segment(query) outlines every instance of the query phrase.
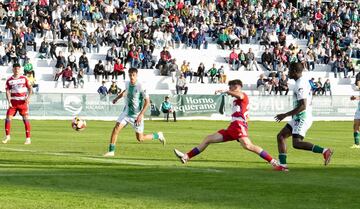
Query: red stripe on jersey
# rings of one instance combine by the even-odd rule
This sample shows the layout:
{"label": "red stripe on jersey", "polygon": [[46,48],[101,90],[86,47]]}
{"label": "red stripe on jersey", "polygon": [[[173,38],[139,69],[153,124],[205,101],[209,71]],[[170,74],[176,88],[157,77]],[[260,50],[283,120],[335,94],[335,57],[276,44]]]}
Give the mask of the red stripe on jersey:
{"label": "red stripe on jersey", "polygon": [[232,113],[231,117],[243,118],[245,122],[246,121],[248,120],[249,101],[248,97],[245,93],[243,93],[244,97],[245,98],[241,99],[238,98],[233,101]]}
{"label": "red stripe on jersey", "polygon": [[20,100],[25,100],[26,95],[27,97],[28,88],[30,88],[30,86],[28,80],[25,76],[19,76],[18,78],[14,78],[12,75],[11,77],[7,79],[6,84],[6,90],[8,90],[16,92],[17,93],[11,93],[11,99]]}

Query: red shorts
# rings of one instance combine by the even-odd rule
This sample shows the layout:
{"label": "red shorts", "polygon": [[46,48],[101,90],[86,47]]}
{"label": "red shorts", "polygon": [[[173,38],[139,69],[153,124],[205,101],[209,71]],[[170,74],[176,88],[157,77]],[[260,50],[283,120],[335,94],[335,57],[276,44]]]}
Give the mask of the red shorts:
{"label": "red shorts", "polygon": [[9,107],[8,111],[7,109],[7,116],[15,116],[18,111],[21,116],[27,116],[29,111],[28,104],[26,101],[22,100],[11,100],[12,107]]}
{"label": "red shorts", "polygon": [[228,127],[227,129],[220,130],[217,132],[223,136],[223,140],[224,142],[228,141],[237,140],[244,137],[248,137],[248,128],[247,123],[240,121],[233,121]]}

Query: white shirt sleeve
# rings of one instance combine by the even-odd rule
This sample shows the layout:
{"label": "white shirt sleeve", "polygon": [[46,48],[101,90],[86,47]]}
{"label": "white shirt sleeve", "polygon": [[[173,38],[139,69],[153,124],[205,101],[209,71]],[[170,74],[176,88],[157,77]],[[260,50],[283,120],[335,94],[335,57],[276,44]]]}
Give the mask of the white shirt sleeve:
{"label": "white shirt sleeve", "polygon": [[295,91],[297,99],[298,100],[307,99],[307,95],[308,96],[310,92],[309,93],[310,89],[310,85],[309,83],[306,79],[302,79],[298,84],[298,85],[294,86],[296,87]]}
{"label": "white shirt sleeve", "polygon": [[141,93],[144,99],[145,99],[149,98],[149,95],[145,88],[144,89],[143,85],[139,85],[140,95]]}

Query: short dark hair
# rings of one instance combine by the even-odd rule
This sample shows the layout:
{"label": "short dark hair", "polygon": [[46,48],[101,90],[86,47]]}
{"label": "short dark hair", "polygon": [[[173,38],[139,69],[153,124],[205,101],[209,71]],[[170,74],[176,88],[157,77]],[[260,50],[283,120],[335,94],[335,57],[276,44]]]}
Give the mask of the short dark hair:
{"label": "short dark hair", "polygon": [[228,83],[229,86],[236,85],[241,85],[239,86],[243,87],[242,81],[238,79],[234,79],[236,80],[230,80]]}
{"label": "short dark hair", "polygon": [[292,62],[294,63],[290,63],[289,71],[290,70],[291,70],[295,72],[295,73],[299,73],[303,71],[304,68],[302,63],[298,62]]}
{"label": "short dark hair", "polygon": [[18,63],[14,63],[13,66],[13,68],[20,67],[20,64]]}
{"label": "short dark hair", "polygon": [[136,68],[131,67],[128,71],[129,75],[131,73],[138,73],[138,69]]}

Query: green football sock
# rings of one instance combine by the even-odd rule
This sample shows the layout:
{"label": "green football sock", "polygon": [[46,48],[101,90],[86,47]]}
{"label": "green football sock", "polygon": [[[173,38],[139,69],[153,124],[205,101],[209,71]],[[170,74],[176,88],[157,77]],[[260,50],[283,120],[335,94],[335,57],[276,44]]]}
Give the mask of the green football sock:
{"label": "green football sock", "polygon": [[153,140],[159,139],[159,134],[157,133],[153,133]]}
{"label": "green football sock", "polygon": [[109,152],[114,152],[115,150],[115,144],[110,144],[109,147]]}
{"label": "green football sock", "polygon": [[359,132],[354,132],[354,143],[357,145],[359,145],[359,140],[360,136],[359,138]]}
{"label": "green football sock", "polygon": [[317,145],[314,145],[312,149],[312,152],[317,153],[323,153],[324,148],[321,147]]}
{"label": "green football sock", "polygon": [[286,160],[287,156],[286,153],[279,153],[279,158],[280,164],[284,164],[283,165],[287,164]]}

